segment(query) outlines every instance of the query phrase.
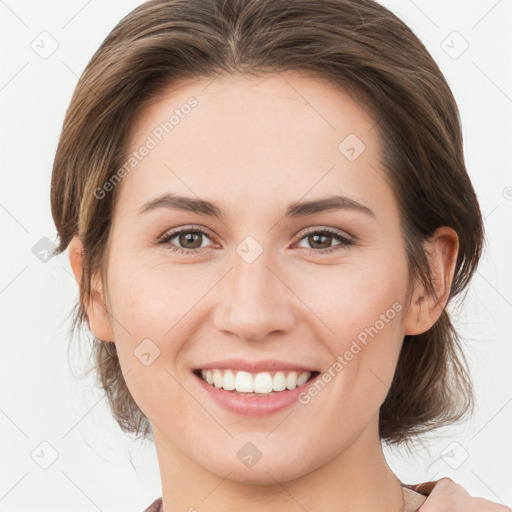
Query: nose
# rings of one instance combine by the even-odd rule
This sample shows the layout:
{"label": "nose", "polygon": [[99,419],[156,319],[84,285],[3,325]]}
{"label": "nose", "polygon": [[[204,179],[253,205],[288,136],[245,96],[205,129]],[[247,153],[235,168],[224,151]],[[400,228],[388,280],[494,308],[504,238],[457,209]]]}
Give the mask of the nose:
{"label": "nose", "polygon": [[279,333],[283,334],[292,329],[295,321],[294,306],[295,296],[286,282],[286,276],[279,274],[285,274],[271,268],[272,264],[264,251],[254,262],[249,263],[237,255],[234,260],[232,269],[222,282],[219,291],[218,300],[213,317],[214,326],[221,332],[228,332],[236,335],[245,341],[259,341],[273,333]]}

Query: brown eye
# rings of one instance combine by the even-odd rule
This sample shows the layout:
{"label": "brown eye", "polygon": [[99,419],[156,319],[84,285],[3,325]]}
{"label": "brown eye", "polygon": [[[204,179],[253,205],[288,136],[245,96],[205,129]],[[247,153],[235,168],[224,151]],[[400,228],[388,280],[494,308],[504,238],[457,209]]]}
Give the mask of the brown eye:
{"label": "brown eye", "polygon": [[[300,238],[300,241],[305,240],[310,246],[309,250],[322,254],[327,254],[354,244],[353,240],[338,233],[324,228],[323,230],[311,231]],[[334,246],[331,245],[334,239],[340,243]]]}
{"label": "brown eye", "polygon": [[318,249],[325,249],[330,248],[332,242],[333,236],[328,234],[311,234],[307,236],[308,241],[313,248]]}
{"label": "brown eye", "polygon": [[158,243],[167,245],[171,251],[187,254],[194,253],[198,254],[202,252],[205,247],[202,246],[205,238],[210,238],[207,232],[197,228],[185,228],[187,229],[174,230],[164,235]]}
{"label": "brown eye", "polygon": [[183,232],[177,235],[180,246],[187,249],[196,249],[201,247],[202,243],[202,239],[203,235],[198,232]]}

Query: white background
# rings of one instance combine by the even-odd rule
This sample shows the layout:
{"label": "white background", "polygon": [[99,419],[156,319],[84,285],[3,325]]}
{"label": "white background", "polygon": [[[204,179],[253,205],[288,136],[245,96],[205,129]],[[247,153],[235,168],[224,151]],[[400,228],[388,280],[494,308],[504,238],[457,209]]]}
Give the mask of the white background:
{"label": "white background", "polygon": [[[103,39],[121,18],[141,2],[137,0],[109,1],[89,0],[46,1],[0,0],[1,38],[0,101],[1,145],[0,225],[1,229],[0,322],[1,327],[0,416],[1,441],[0,511],[141,511],[162,493],[154,445],[137,443],[122,433],[111,417],[103,392],[94,388],[92,375],[82,381],[75,376],[87,367],[87,355],[72,349],[68,358],[68,314],[78,295],[66,253],[42,263],[31,250],[44,236],[55,243],[56,234],[50,212],[50,181],[52,164],[64,115],[79,75]],[[512,362],[512,281],[511,262],[512,178],[510,148],[512,140],[512,82],[510,61],[512,8],[511,0],[448,1],[388,0],[381,2],[401,17],[426,45],[444,73],[458,102],[464,131],[466,163],[485,217],[487,246],[478,271],[469,290],[466,305],[456,319],[470,363],[477,394],[477,411],[473,418],[462,425],[435,432],[413,456],[398,451],[386,451],[391,466],[404,483],[415,483],[450,476],[473,495],[512,505],[512,392],[510,367]],[[44,60],[32,48],[44,30],[58,42],[57,50]],[[59,456],[47,470],[35,463],[49,461],[53,450],[41,442],[48,442]],[[455,59],[465,41],[469,48]]]}

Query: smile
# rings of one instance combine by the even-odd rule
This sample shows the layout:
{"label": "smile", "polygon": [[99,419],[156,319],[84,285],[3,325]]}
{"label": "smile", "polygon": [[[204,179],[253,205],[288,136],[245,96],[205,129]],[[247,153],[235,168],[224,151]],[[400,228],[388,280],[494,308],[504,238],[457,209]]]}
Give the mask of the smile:
{"label": "smile", "polygon": [[287,390],[293,390],[303,385],[318,372],[308,372],[310,371],[299,372],[291,370],[258,372],[256,373],[239,370],[229,369],[209,369],[207,370],[197,370],[194,372],[210,385],[228,391],[234,391],[239,393],[255,395],[268,395]]}
{"label": "smile", "polygon": [[262,417],[280,412],[297,403],[300,394],[306,392],[308,387],[313,385],[321,376],[320,371],[292,371],[280,370],[269,372],[252,373],[240,370],[210,368],[193,370],[194,378],[204,392],[207,399],[225,411],[241,416],[250,417]]}

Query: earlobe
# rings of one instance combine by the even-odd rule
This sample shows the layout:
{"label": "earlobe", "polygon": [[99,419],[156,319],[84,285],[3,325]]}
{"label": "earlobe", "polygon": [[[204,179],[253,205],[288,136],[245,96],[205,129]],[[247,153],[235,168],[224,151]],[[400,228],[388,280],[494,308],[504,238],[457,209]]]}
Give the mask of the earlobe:
{"label": "earlobe", "polygon": [[[86,319],[91,333],[97,338],[103,341],[114,341],[114,337],[108,313],[105,306],[103,290],[101,280],[96,274],[92,279],[91,288],[91,298],[84,297],[86,312]],[[79,288],[81,287],[81,283],[83,270],[83,253],[84,251],[82,242],[78,236],[74,236],[68,247],[70,263]]]}
{"label": "earlobe", "polygon": [[404,322],[404,335],[417,335],[425,332],[433,326],[440,316],[448,301],[454,275],[459,246],[458,237],[455,231],[446,225],[437,229],[433,236],[425,242],[425,248],[430,266],[435,295],[428,290],[422,285],[417,285],[412,295],[408,310]]}

